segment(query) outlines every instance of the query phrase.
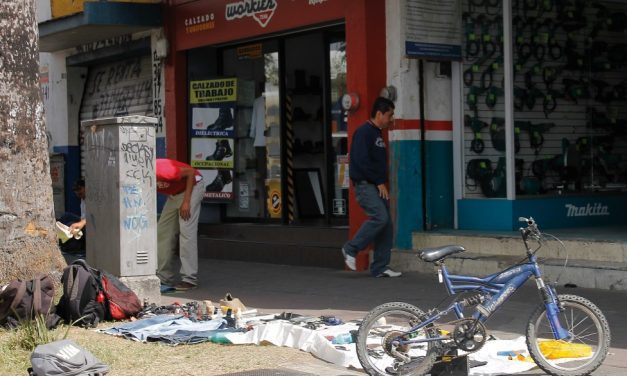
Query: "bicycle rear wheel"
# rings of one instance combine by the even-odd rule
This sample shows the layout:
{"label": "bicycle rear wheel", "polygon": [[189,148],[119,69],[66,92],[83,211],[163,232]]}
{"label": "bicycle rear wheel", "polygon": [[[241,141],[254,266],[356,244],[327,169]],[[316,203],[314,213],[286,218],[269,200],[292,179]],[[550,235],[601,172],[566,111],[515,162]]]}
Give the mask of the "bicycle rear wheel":
{"label": "bicycle rear wheel", "polygon": [[423,329],[408,333],[411,328],[419,323],[424,313],[415,306],[400,302],[391,302],[379,306],[370,311],[363,320],[358,333],[356,347],[359,360],[365,371],[370,375],[410,375],[419,376],[427,374],[433,366],[436,356],[435,345],[431,342],[425,342],[401,345],[397,341],[402,338],[404,340],[410,339],[414,340],[434,336],[434,330]]}
{"label": "bicycle rear wheel", "polygon": [[531,357],[542,370],[554,376],[567,376],[588,375],[601,365],[608,352],[610,341],[610,332],[608,323],[602,312],[593,303],[586,299],[575,295],[560,295],[559,300],[564,308],[558,315],[562,327],[570,333],[570,338],[555,341],[546,313],[546,309],[544,305],[539,306],[532,314],[527,329],[527,344]]}

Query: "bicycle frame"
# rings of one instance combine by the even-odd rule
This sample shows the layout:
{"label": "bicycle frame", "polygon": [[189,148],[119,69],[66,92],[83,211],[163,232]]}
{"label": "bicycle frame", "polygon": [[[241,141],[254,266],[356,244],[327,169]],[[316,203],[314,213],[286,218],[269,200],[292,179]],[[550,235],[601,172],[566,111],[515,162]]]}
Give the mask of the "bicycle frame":
{"label": "bicycle frame", "polygon": [[[508,300],[510,296],[524,284],[527,280],[533,276],[540,291],[545,305],[547,314],[555,339],[564,339],[569,337],[570,333],[562,328],[557,315],[560,311],[556,294],[552,288],[545,286],[536,258],[532,253],[528,251],[528,262],[516,265],[499,272],[483,277],[478,277],[449,274],[446,266],[442,263],[438,272],[439,281],[445,285],[449,296],[471,291],[489,295],[489,298],[479,305],[473,315],[473,319],[484,322],[503,304]],[[445,309],[429,316],[423,321],[410,329],[407,333],[411,333],[427,326],[453,311],[459,320],[464,318],[462,302],[454,302]],[[440,337],[404,340],[399,336],[399,344],[406,344],[438,341],[448,339],[447,337]]]}

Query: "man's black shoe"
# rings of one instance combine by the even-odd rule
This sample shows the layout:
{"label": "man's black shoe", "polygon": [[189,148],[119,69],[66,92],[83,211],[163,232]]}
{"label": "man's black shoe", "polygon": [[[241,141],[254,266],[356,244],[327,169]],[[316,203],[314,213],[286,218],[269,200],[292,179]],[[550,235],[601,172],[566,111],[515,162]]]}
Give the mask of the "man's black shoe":
{"label": "man's black shoe", "polygon": [[206,188],[206,192],[221,192],[224,186],[232,182],[232,178],[230,170],[219,170],[217,175],[213,182],[209,184]]}
{"label": "man's black shoe", "polygon": [[212,131],[221,131],[233,127],[233,119],[230,108],[219,108],[219,115],[215,122],[207,127],[207,130]]}
{"label": "man's black shoe", "polygon": [[232,151],[230,146],[229,141],[225,139],[216,141],[216,148],[211,156],[207,156],[206,160],[213,160],[220,161],[227,157],[233,156]]}

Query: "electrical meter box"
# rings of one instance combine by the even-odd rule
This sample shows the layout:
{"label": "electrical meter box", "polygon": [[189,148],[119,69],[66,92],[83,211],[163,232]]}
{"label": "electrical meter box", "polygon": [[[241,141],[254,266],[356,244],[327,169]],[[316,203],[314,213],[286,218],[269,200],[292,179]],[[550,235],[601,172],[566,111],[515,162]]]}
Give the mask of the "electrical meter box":
{"label": "electrical meter box", "polygon": [[87,229],[86,233],[87,261],[93,267],[105,270],[120,277],[154,276],[157,263],[157,235],[155,153],[155,140],[157,119],[143,116],[124,116],[83,121],[84,148],[83,152],[86,188],[86,209]]}

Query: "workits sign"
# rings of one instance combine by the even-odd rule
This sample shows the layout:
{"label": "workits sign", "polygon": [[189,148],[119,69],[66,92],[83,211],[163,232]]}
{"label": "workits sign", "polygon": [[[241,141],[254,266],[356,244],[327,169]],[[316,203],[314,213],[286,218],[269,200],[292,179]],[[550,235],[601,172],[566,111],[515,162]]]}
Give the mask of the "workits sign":
{"label": "workits sign", "polygon": [[360,4],[357,8],[370,7],[380,7],[381,1],[310,0],[169,0],[177,5],[168,9],[169,18],[172,10],[175,25],[173,46],[178,51],[262,36],[266,36],[271,33],[287,31],[311,25],[318,25],[336,21],[346,18],[347,13],[356,11],[353,5]]}
{"label": "workits sign", "polygon": [[277,7],[277,0],[245,0],[237,2],[226,4],[226,20],[230,21],[246,17],[251,17],[258,22],[261,27],[266,27],[274,14]]}

